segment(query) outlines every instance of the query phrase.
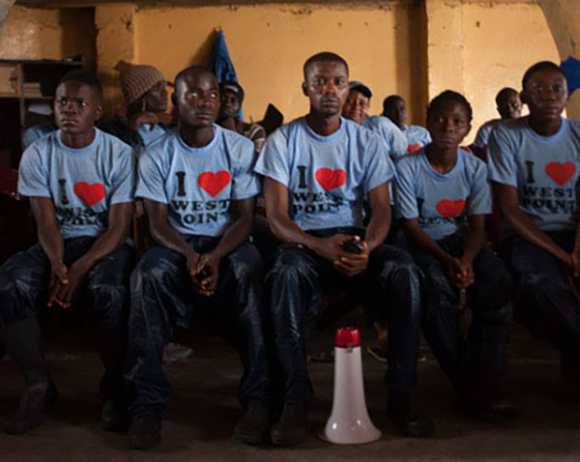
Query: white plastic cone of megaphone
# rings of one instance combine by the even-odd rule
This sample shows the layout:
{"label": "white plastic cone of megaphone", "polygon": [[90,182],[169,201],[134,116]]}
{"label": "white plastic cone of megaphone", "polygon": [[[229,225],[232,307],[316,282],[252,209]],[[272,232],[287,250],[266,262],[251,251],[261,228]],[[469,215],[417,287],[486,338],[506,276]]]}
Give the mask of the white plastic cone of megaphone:
{"label": "white plastic cone of megaphone", "polygon": [[364,392],[360,343],[360,334],[357,328],[342,328],[337,330],[335,338],[335,366],[333,406],[331,414],[324,428],[318,435],[324,440],[336,444],[361,444],[368,443],[378,440],[381,436],[381,431],[374,426],[368,414]]}

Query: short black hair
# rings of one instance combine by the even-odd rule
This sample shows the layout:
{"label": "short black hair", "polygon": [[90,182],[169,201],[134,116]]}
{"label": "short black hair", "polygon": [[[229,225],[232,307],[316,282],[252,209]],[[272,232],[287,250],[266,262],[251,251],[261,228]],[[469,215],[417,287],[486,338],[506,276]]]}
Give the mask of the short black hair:
{"label": "short black hair", "polygon": [[320,52],[308,58],[303,67],[304,78],[306,79],[306,75],[308,70],[313,63],[326,61],[333,62],[337,62],[342,63],[345,67],[348,75],[349,69],[347,62],[340,56],[332,52]]}
{"label": "short black hair", "polygon": [[174,80],[174,87],[177,87],[178,81],[180,80],[187,74],[194,71],[198,72],[202,72],[215,76],[207,67],[201,66],[190,66],[180,71],[176,76]]}
{"label": "short black hair", "polygon": [[562,69],[558,65],[553,62],[549,61],[541,61],[531,66],[525,73],[522,79],[522,89],[525,89],[526,84],[531,77],[536,73],[541,70],[545,69],[549,69],[554,70],[558,72],[566,78],[566,75]]}
{"label": "short black hair", "polygon": [[509,87],[504,87],[504,88],[500,90],[496,96],[495,100],[496,104],[498,107],[502,105],[511,95],[517,95],[518,91],[513,88]]}
{"label": "short black hair", "polygon": [[473,115],[473,111],[471,106],[467,99],[461,94],[457,92],[450,90],[446,90],[434,98],[430,103],[427,109],[427,119],[429,119],[436,107],[444,101],[454,101],[459,103],[463,105],[467,112],[468,118],[468,122],[471,122]]}
{"label": "short black hair", "polygon": [[103,90],[100,82],[96,76],[92,73],[83,69],[75,69],[68,72],[62,76],[58,82],[57,87],[64,83],[69,82],[79,82],[87,85],[91,88],[98,94],[99,98],[102,98],[103,94]]}
{"label": "short black hair", "polygon": [[383,100],[383,114],[387,113],[387,109],[390,105],[394,104],[399,101],[405,102],[405,101],[401,96],[397,95],[390,95]]}

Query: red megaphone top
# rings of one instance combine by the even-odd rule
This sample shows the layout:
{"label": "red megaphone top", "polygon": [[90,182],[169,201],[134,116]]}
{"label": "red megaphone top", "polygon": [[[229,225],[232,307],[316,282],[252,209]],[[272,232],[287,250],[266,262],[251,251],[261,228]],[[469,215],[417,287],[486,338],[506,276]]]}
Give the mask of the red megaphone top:
{"label": "red megaphone top", "polygon": [[335,346],[340,348],[359,347],[361,343],[360,342],[360,337],[359,328],[345,327],[337,329],[335,337]]}

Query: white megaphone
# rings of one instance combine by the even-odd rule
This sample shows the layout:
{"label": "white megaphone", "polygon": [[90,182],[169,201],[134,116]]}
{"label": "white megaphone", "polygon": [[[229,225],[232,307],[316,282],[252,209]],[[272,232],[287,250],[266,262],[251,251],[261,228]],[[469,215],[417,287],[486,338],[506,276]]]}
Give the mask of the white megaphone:
{"label": "white megaphone", "polygon": [[331,414],[324,428],[319,433],[320,438],[333,444],[361,444],[368,443],[378,440],[381,436],[381,431],[374,426],[368,414],[364,392],[360,344],[360,334],[357,328],[337,328],[335,339],[335,366],[333,406]]}

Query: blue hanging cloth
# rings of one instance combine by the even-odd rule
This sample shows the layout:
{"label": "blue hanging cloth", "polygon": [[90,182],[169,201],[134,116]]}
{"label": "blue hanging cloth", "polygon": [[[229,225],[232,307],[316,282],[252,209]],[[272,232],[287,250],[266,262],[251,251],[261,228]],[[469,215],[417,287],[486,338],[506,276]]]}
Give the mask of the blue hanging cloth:
{"label": "blue hanging cloth", "polygon": [[573,57],[569,57],[561,63],[561,68],[566,76],[567,79],[568,89],[570,93],[579,88],[580,88],[580,60]]}
{"label": "blue hanging cloth", "polygon": [[[237,78],[233,63],[230,58],[223,32],[220,30],[214,43],[207,67],[210,71],[214,73],[219,83],[226,81],[232,81],[237,82]],[[238,116],[240,120],[243,120],[241,108]]]}

